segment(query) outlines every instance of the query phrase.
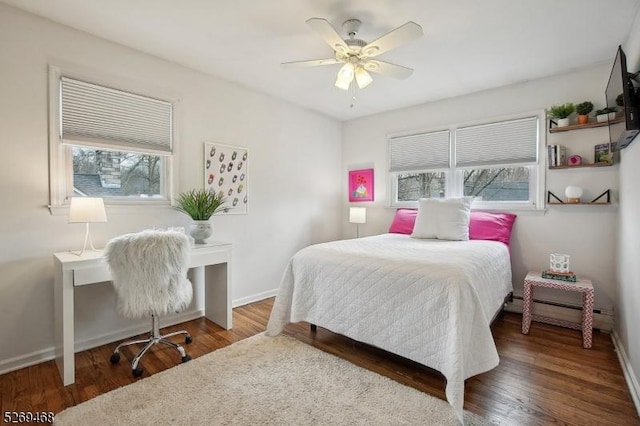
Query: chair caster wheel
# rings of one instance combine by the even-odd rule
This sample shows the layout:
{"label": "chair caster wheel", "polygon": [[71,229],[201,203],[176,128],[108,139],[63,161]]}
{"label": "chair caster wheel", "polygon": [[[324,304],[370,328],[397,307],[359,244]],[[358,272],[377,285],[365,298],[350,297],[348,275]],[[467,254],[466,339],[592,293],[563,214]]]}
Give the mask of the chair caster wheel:
{"label": "chair caster wheel", "polygon": [[133,376],[137,378],[141,376],[143,373],[143,369],[139,367],[138,367],[132,370],[132,372]]}
{"label": "chair caster wheel", "polygon": [[118,353],[113,353],[110,358],[110,362],[113,364],[115,364],[119,362],[120,360],[120,354]]}
{"label": "chair caster wheel", "polygon": [[191,344],[193,340],[192,336],[191,335],[187,335],[185,338],[185,343],[187,344]]}
{"label": "chair caster wheel", "polygon": [[188,355],[184,355],[186,356],[182,357],[182,363],[185,363],[191,360],[191,357]]}

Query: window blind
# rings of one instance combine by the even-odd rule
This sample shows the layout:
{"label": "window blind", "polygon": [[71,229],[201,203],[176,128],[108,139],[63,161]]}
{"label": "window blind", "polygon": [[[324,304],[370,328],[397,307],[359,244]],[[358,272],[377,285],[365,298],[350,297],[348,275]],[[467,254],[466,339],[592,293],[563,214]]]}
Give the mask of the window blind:
{"label": "window blind", "polygon": [[172,103],[64,77],[61,77],[61,135],[63,142],[78,145],[121,147],[128,150],[170,154],[172,148]]}
{"label": "window blind", "polygon": [[390,172],[401,172],[418,171],[432,169],[443,169],[449,167],[449,163],[450,131],[443,131],[404,136],[389,138],[390,164]]}
{"label": "window blind", "polygon": [[469,167],[489,165],[533,163],[537,162],[538,117],[521,119],[461,128],[456,130],[456,167]]}

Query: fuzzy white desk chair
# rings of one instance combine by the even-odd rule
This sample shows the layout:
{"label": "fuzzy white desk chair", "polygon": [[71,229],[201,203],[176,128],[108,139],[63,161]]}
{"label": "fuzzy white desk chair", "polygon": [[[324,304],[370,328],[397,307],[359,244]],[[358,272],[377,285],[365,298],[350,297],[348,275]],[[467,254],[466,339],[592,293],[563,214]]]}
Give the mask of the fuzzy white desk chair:
{"label": "fuzzy white desk chair", "polygon": [[131,366],[134,377],[141,377],[143,370],[138,365],[141,358],[153,345],[160,343],[178,349],[184,363],[191,359],[182,346],[167,340],[168,337],[182,334],[186,334],[185,343],[191,343],[193,337],[186,331],[175,332],[162,336],[159,331],[159,316],[180,312],[188,307],[192,299],[192,286],[187,277],[187,265],[189,253],[189,239],[181,232],[149,230],[120,236],[110,240],[105,249],[105,255],[112,274],[113,284],[117,294],[117,310],[123,317],[131,318],[152,317],[152,329],[148,339],[122,342],[115,349],[111,357],[111,363],[117,363],[120,359],[120,347],[136,344],[146,344],[133,360]]}

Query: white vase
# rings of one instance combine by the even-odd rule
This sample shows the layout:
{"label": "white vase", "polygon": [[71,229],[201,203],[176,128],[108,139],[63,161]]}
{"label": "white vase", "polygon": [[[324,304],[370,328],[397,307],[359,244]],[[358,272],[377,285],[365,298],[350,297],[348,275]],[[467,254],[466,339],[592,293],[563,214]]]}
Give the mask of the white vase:
{"label": "white vase", "polygon": [[205,240],[211,236],[213,232],[211,223],[207,220],[194,220],[191,226],[190,230],[190,234],[194,239],[196,244],[206,244]]}
{"label": "white vase", "polygon": [[557,126],[560,127],[567,127],[569,124],[569,118],[562,118],[557,120]]}

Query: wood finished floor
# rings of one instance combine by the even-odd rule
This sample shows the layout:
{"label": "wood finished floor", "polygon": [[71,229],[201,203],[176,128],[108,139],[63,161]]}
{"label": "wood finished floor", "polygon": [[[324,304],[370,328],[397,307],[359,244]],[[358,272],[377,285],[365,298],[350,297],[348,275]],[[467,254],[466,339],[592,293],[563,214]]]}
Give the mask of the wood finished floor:
{"label": "wood finished floor", "polygon": [[[520,334],[521,315],[507,313],[491,327],[500,355],[500,365],[491,371],[471,378],[466,383],[464,408],[500,424],[511,425],[640,425],[640,420],[630,396],[609,334],[594,332],[594,347],[589,350],[581,349],[581,332],[533,322],[529,336]],[[54,362],[47,362],[0,376],[0,414],[9,411],[60,411],[111,390],[135,382],[127,363],[135,353],[128,348],[122,350],[122,361],[117,365],[110,364],[109,359],[115,344],[110,344],[76,354],[76,383],[64,388]],[[307,323],[288,325],[285,333],[311,345],[444,400],[444,378],[438,373],[418,364],[319,328],[316,334],[310,332]],[[234,309],[234,328],[227,331],[203,318],[163,329],[163,333],[186,328],[195,339],[186,349],[194,359],[265,330],[274,299],[269,299]],[[154,347],[141,361],[145,377],[171,367],[180,362],[177,352],[169,348]]]}

